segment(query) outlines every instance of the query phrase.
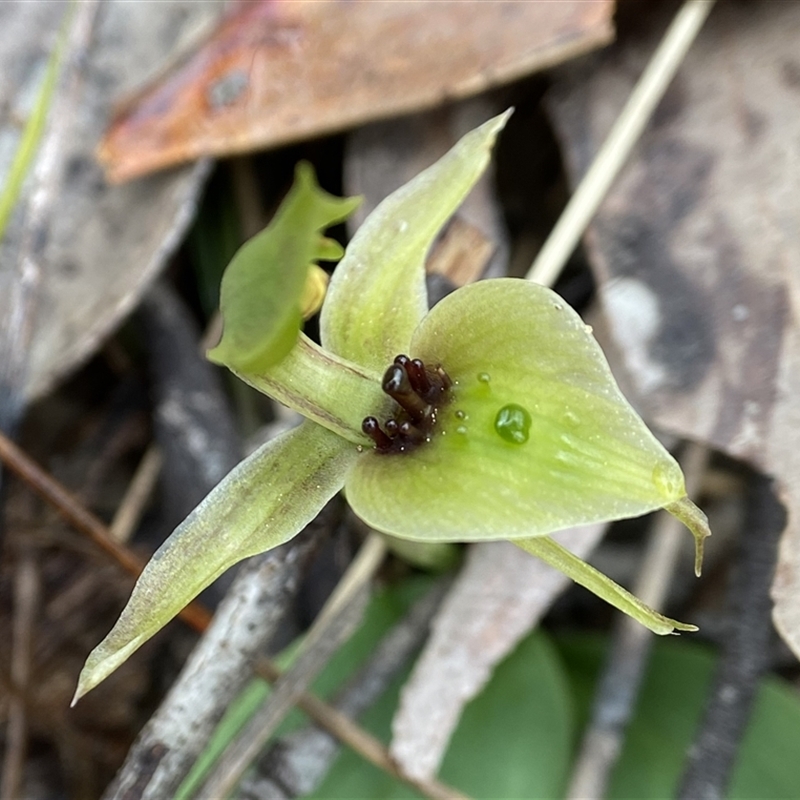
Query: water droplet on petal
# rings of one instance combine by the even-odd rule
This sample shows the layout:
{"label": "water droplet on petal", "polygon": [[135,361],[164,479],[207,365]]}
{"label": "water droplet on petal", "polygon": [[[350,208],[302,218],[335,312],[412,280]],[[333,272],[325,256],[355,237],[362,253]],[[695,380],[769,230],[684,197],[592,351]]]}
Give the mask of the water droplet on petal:
{"label": "water droplet on petal", "polygon": [[465,421],[468,420],[468,415],[462,410],[455,410],[455,415],[457,419]]}
{"label": "water droplet on petal", "polygon": [[489,384],[491,380],[490,374],[486,372],[482,372],[477,374],[477,380],[481,383],[485,384]]}
{"label": "water droplet on petal", "polygon": [[456,433],[457,433],[462,436],[467,434],[468,430],[467,426],[461,425],[456,428]]}
{"label": "water droplet on petal", "polygon": [[499,436],[509,443],[521,445],[528,441],[531,422],[531,416],[525,408],[516,404],[508,404],[500,409],[495,418],[494,427]]}
{"label": "water droplet on petal", "polygon": [[653,469],[652,475],[654,484],[664,495],[673,497],[679,494],[679,484],[675,477],[675,471],[671,464],[657,463]]}

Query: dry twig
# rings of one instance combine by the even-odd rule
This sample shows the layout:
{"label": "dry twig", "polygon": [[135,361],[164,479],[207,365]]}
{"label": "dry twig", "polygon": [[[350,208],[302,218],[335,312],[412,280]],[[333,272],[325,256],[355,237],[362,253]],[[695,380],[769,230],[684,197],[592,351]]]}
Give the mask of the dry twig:
{"label": "dry twig", "polygon": [[685,0],[632,92],[630,97],[587,172],[573,194],[526,276],[529,280],[548,286],[554,283],[630,154],[681,64],[686,54],[714,4],[714,0]]}
{"label": "dry twig", "polygon": [[[298,696],[296,705],[314,721],[356,752],[369,763],[406,783],[431,800],[469,800],[462,793],[435,779],[418,780],[407,775],[399,768],[382,742],[356,724],[350,717],[324,702],[312,694],[304,693]],[[282,674],[275,664],[267,659],[260,659],[256,665],[256,673],[271,683],[275,683]]]}
{"label": "dry twig", "polygon": [[331,657],[352,634],[360,622],[368,596],[369,586],[375,573],[383,561],[387,550],[384,538],[374,532],[367,539],[306,635],[301,652],[292,667],[275,684],[273,693],[251,719],[215,766],[214,771],[197,794],[198,800],[210,800],[230,794],[240,780],[245,771],[256,759],[267,742],[294,704],[299,694],[307,689]]}
{"label": "dry twig", "polygon": [[[603,798],[613,769],[623,749],[627,727],[631,719],[654,640],[652,633],[630,617],[623,616],[619,620],[613,635],[604,669],[599,681],[590,721],[585,733],[566,795],[571,800],[590,800]],[[677,565],[685,537],[682,522],[662,511],[650,536],[633,593],[652,608],[661,609],[667,597],[672,574]],[[691,443],[681,459],[689,493],[694,494],[699,486],[708,457],[707,449]]]}
{"label": "dry twig", "polygon": [[[144,563],[127,548],[112,541],[102,522],[77,502],[63,486],[43,470],[18,447],[0,432],[0,460],[31,487],[41,497],[56,508],[68,522],[108,553],[127,571],[137,575]],[[430,800],[463,800],[464,795],[436,780],[418,781],[407,777],[397,768],[383,743],[359,726],[348,717],[313,695],[304,692],[297,697],[296,705],[318,724],[330,732],[369,762],[410,785]],[[182,620],[199,632],[205,631],[212,614],[201,604],[195,601],[180,614]],[[270,683],[275,683],[282,673],[273,662],[265,658],[259,658],[254,671]]]}
{"label": "dry twig", "polygon": [[772,605],[769,592],[776,565],[778,543],[786,521],[786,512],[774,494],[771,479],[758,473],[750,483],[747,507],[738,545],[738,552],[729,592],[728,632],[712,684],[709,702],[689,754],[677,796],[682,800],[721,800],[725,797],[741,741],[746,731],[761,677],[768,668],[775,635],[771,619]]}
{"label": "dry twig", "polygon": [[[300,730],[275,743],[260,760],[253,776],[244,780],[237,797],[241,800],[269,797],[278,800],[310,795],[317,788],[339,751],[340,745],[334,736],[315,725]],[[421,646],[429,630],[430,624],[450,583],[443,578],[417,602],[400,622],[384,636],[367,662],[350,680],[334,701],[334,708],[353,718],[357,717],[373,704]]]}
{"label": "dry twig", "polygon": [[[0,431],[0,460],[19,478],[50,504],[74,527],[109,555],[131,575],[138,577],[145,563],[128,548],[114,541],[110,536],[104,523],[76,499],[74,495],[44,470],[19,447]],[[179,616],[196,630],[205,630],[212,616],[207,609],[195,601],[184,608]]]}
{"label": "dry twig", "polygon": [[291,542],[246,563],[218,608],[210,625],[193,651],[166,697],[138,736],[117,776],[103,795],[107,798],[145,798],[149,800],[173,796],[207,743],[223,713],[252,674],[253,662],[272,638],[304,572],[305,563],[319,538],[317,534],[330,527],[333,517],[337,517],[337,503],[332,503],[322,512],[322,521],[314,523]]}
{"label": "dry twig", "polygon": [[142,458],[109,527],[109,534],[117,543],[124,543],[128,541],[138,525],[150,499],[157,482],[162,464],[162,459],[159,449],[155,444],[151,444]]}

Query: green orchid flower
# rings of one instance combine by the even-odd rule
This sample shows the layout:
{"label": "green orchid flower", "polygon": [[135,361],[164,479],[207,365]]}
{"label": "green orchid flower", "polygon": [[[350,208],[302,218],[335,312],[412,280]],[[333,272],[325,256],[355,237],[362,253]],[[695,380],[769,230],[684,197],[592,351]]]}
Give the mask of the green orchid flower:
{"label": "green orchid flower", "polygon": [[314,261],[339,259],[342,251],[321,232],[351,213],[358,201],[332,198],[317,187],[309,168],[300,166],[295,185],[270,226],[239,250],[221,284],[224,337],[209,357],[306,418],[300,426],[271,441],[235,468],[161,546],[141,575],[117,624],[89,657],[80,677],[76,699],[99,683],[218,576],[239,560],[288,542],[342,487],[355,513],[376,530],[409,540],[437,542],[508,539],[551,564],[658,633],[696,629],[658,614],[550,538],[552,532],[577,525],[637,516],[663,507],[680,518],[695,534],[698,570],[708,523],[686,496],[682,471],[629,405],[615,383],[600,349],[580,317],[549,289],[518,279],[489,280],[459,289],[428,311],[424,277],[425,257],[435,237],[486,168],[494,140],[507,119],[507,112],[468,134],[438,162],[386,199],[359,229],[333,274],[320,317],[321,347],[300,333],[301,299]]}

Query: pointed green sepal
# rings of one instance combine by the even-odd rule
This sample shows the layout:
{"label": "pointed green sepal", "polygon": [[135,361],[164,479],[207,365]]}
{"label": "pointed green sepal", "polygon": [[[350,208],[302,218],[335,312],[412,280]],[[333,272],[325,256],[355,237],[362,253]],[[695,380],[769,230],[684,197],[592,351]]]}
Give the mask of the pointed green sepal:
{"label": "pointed green sepal", "polygon": [[111,632],[90,654],[82,671],[73,703],[104,679],[224,571],[242,559],[274,548],[295,536],[341,487],[346,473],[358,454],[355,446],[313,423],[305,422],[298,427],[269,442],[240,464],[221,482],[160,547],[139,577],[129,601]]}
{"label": "pointed green sepal", "polygon": [[347,218],[360,202],[360,198],[336,198],[319,188],[310,164],[302,163],[297,166],[295,183],[268,227],[244,244],[237,252],[225,271],[221,286],[221,308],[224,326],[221,342],[207,354],[210,360],[244,373],[262,371],[284,358],[296,342],[302,320],[300,305],[310,264],[316,260],[335,260],[341,256],[341,247],[320,234],[322,230]]}
{"label": "pointed green sepal", "polygon": [[432,243],[445,223],[456,210],[488,165],[494,141],[510,115],[510,110],[464,136],[445,156],[388,197],[372,212],[354,236],[333,275],[320,320],[321,341],[324,347],[341,356],[373,369],[384,369],[398,353],[404,352],[417,325],[428,309],[424,278],[425,258]]}
{"label": "pointed green sepal", "polygon": [[694,537],[695,541],[695,573],[698,578],[701,574],[704,550],[704,541],[711,533],[707,517],[704,512],[695,505],[688,497],[684,496],[675,502],[665,505],[664,509],[675,517],[687,527]]}
{"label": "pointed green sepal", "polygon": [[628,615],[656,634],[664,635],[679,631],[691,632],[699,630],[696,626],[671,619],[654,610],[599,571],[579,558],[548,536],[514,540],[514,544],[529,553],[536,556],[560,571],[568,577],[624,613]]}
{"label": "pointed green sepal", "polygon": [[673,504],[685,496],[684,479],[677,463],[650,432],[619,391],[600,348],[581,319],[559,296],[544,287],[514,278],[480,282],[457,290],[431,310],[414,335],[409,355],[432,365],[441,365],[455,383],[450,402],[439,409],[430,441],[405,454],[366,453],[348,476],[347,497],[355,512],[374,528],[405,538],[431,540],[472,540],[531,537],[578,525],[636,516]]}

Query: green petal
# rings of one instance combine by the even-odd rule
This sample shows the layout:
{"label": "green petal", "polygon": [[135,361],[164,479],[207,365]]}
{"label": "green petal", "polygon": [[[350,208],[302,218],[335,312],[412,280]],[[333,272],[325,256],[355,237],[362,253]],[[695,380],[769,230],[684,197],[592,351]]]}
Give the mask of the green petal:
{"label": "green petal", "polygon": [[483,281],[456,291],[431,310],[414,335],[410,354],[430,364],[441,364],[455,382],[452,402],[441,410],[432,441],[407,454],[385,455],[369,452],[357,464],[347,480],[347,498],[358,515],[376,529],[413,539],[442,540],[475,540],[539,536],[571,526],[640,515],[684,498],[684,479],[679,466],[654,437],[618,390],[601,350],[578,315],[549,289],[517,279]]}
{"label": "green petal", "polygon": [[560,571],[610,604],[635,619],[654,633],[664,635],[678,631],[698,631],[696,626],[671,619],[654,610],[599,571],[547,536],[515,540],[514,544],[527,552],[536,556]]}
{"label": "green petal", "polygon": [[341,487],[347,470],[358,454],[352,444],[310,422],[305,423],[266,444],[234,469],[175,531],[153,556],[136,583],[131,598],[111,632],[90,654],[81,673],[74,702],[104,679],[168,622],[201,591],[226,570],[242,559],[271,549],[289,540],[303,528]]}
{"label": "green petal", "polygon": [[392,401],[381,390],[381,374],[372,372],[323,350],[301,333],[296,345],[282,361],[261,373],[241,373],[234,371],[243,381],[331,431],[357,444],[371,445],[371,441],[362,433],[361,424],[365,417],[387,413]]}
{"label": "green petal", "polygon": [[323,346],[341,356],[368,367],[382,371],[396,355],[407,350],[413,332],[427,310],[424,269],[426,255],[433,240],[486,168],[495,139],[511,112],[507,111],[466,135],[440,160],[384,200],[361,226],[349,245],[345,256],[335,270],[321,316],[320,327]]}
{"label": "green petal", "polygon": [[317,259],[334,260],[340,256],[341,248],[320,235],[320,231],[345,219],[359,204],[360,198],[336,198],[319,188],[310,164],[302,163],[297,166],[294,184],[270,225],[240,248],[225,271],[221,286],[221,307],[225,330],[220,343],[208,353],[208,359],[242,372],[261,371],[285,357],[296,341],[301,325],[300,301],[310,263]]}

